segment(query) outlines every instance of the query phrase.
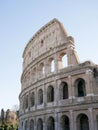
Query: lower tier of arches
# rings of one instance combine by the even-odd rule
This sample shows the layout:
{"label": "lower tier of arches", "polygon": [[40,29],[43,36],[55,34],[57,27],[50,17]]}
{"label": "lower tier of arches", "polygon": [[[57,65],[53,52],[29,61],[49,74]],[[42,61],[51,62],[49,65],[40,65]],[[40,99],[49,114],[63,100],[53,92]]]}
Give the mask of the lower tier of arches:
{"label": "lower tier of arches", "polygon": [[28,114],[20,117],[19,120],[19,130],[98,130],[98,109],[88,108],[87,110],[83,109],[84,110],[72,110],[60,112],[56,112],[56,111],[44,114],[40,113],[37,115],[36,116],[32,114]]}

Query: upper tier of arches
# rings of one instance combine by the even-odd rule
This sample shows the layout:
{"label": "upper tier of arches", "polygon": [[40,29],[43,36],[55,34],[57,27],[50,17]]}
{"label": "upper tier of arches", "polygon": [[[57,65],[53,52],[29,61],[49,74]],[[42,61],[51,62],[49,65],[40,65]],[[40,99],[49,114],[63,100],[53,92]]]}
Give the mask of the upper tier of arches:
{"label": "upper tier of arches", "polygon": [[[28,44],[26,46],[23,53],[23,70],[33,61],[40,57],[44,55],[46,55],[50,53],[53,54],[55,52],[57,52],[57,48],[58,48],[64,44],[64,45],[66,48],[66,49],[72,46],[73,46],[74,49],[74,39],[70,36],[68,36],[68,35],[62,24],[56,19],[54,19],[40,29],[30,40]],[[63,57],[63,54],[60,56]],[[69,54],[67,53],[66,53],[67,55]]]}

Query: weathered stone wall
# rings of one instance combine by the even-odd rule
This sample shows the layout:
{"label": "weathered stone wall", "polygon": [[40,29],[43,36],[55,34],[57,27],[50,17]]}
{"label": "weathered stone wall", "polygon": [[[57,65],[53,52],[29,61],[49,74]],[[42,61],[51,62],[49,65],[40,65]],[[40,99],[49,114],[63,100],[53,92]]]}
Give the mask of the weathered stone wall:
{"label": "weathered stone wall", "polygon": [[62,24],[56,19],[54,19],[41,28],[31,39],[27,45],[24,51],[23,56],[23,71],[21,79],[22,89],[19,97],[20,101],[20,116],[19,118],[20,122],[19,126],[19,130],[58,130],[81,130],[81,127],[83,127],[83,130],[97,130],[98,128],[98,78],[94,74],[98,67],[98,66],[93,63],[89,61],[83,62],[85,63],[80,63],[75,49],[74,41],[73,37],[69,36],[64,29]]}

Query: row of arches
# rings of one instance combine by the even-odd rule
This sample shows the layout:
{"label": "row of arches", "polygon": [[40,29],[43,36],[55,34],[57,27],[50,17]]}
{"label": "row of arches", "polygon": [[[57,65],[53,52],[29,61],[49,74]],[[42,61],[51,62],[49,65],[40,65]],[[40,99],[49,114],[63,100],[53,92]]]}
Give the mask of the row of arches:
{"label": "row of arches", "polygon": [[[44,93],[45,93],[43,89],[41,87],[37,92],[37,94],[36,93],[35,95],[35,91],[34,91],[28,95],[25,95],[23,101],[23,109],[27,109],[29,104],[30,107],[33,107],[35,104],[35,98],[38,98],[37,99],[37,105],[41,105],[44,101]],[[86,96],[86,89],[85,80],[81,78],[77,79],[75,85],[76,85],[75,89],[77,98],[78,97],[82,97]],[[69,93],[68,86],[67,82],[63,81],[62,81],[59,87],[59,92],[58,97],[59,95],[59,100],[65,100],[69,98]],[[46,97],[47,101],[47,103],[52,102],[54,102],[55,98],[55,90],[53,85],[51,85],[47,87]],[[36,95],[38,96],[36,97],[36,96]]]}
{"label": "row of arches", "polygon": [[[56,62],[54,58],[53,57],[49,58],[47,65],[46,62],[43,62],[39,63],[38,67],[34,66],[36,67],[34,67],[29,71],[27,72],[29,73],[24,74],[22,83],[26,83],[27,81],[31,79],[33,82],[37,80],[39,78],[43,78],[41,77],[45,76],[46,72],[47,73],[55,72],[56,68]],[[67,67],[67,57],[66,53],[61,53],[59,57],[58,64],[58,69],[61,69]]]}
{"label": "row of arches", "polygon": [[[59,36],[59,32],[60,34],[59,29],[58,27],[54,27],[50,29],[49,28],[49,32],[46,28],[45,31],[46,32],[42,32],[44,30],[41,30],[41,32],[42,34],[40,34],[40,31],[36,33],[30,41],[30,42],[34,44],[31,44],[29,48],[25,50],[24,56],[23,59],[24,57],[24,62],[23,67],[27,67],[26,66],[29,60],[30,61],[32,59],[34,59],[43,53],[44,50],[46,53],[47,49],[47,44],[48,46],[48,50],[50,46],[51,48],[51,44],[53,44],[54,42],[54,40],[56,40],[56,44],[57,44],[57,40]],[[54,43],[53,47],[56,45]],[[37,37],[38,34],[38,39]],[[44,36],[43,34],[44,33]]]}
{"label": "row of arches", "polygon": [[[22,126],[21,130],[44,130],[42,129],[49,130],[57,130],[55,129],[62,130],[72,130],[71,127],[71,123],[70,118],[66,115],[62,115],[58,121],[57,123],[55,119],[53,116],[48,117],[48,119],[44,122],[42,118],[38,118],[36,124],[34,120],[35,119],[30,119],[30,121],[27,120],[23,122],[22,121],[21,128]],[[86,114],[82,114],[82,113],[78,115],[76,119],[76,124],[73,125],[76,125],[76,129],[79,130],[90,130],[89,125],[90,127],[89,120],[89,119],[87,115]],[[56,122],[58,127],[57,129],[56,127]]]}

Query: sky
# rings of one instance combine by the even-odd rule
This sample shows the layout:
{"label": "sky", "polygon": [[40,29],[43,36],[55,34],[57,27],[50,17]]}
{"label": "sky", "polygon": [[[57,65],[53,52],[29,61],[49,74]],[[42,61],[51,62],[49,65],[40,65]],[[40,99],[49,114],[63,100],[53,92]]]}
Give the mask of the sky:
{"label": "sky", "polygon": [[26,45],[30,39],[41,27],[54,18],[57,18],[64,26],[69,36],[73,36],[75,41],[75,48],[78,54],[80,61],[83,62],[87,60],[90,60],[97,64],[98,64],[98,0],[0,0],[0,111],[3,107],[5,111],[7,109],[13,109],[14,105],[19,105],[19,94],[21,90],[21,84],[20,80],[22,72],[22,61],[23,61],[22,57],[23,51]]}

